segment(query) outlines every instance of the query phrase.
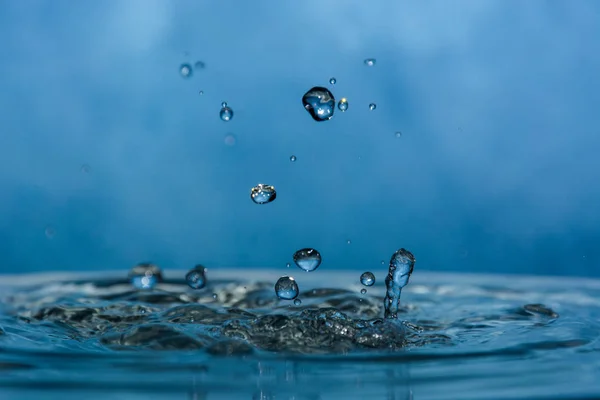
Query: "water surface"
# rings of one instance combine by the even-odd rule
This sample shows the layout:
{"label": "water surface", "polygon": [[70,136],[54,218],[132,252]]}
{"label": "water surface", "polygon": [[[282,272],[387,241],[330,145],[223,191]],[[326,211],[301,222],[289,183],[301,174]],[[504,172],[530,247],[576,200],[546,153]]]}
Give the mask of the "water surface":
{"label": "water surface", "polygon": [[600,369],[600,282],[588,279],[507,277],[486,275],[436,274],[418,272],[404,290],[397,320],[383,319],[384,275],[361,295],[360,271],[297,273],[301,304],[277,299],[273,287],[281,271],[211,270],[205,288],[194,291],[184,281],[185,271],[166,271],[165,281],[151,290],[134,290],[126,279],[126,271],[89,275],[69,275],[59,274],[6,276],[1,279],[0,398],[69,398],[296,399],[435,399],[598,398]]}

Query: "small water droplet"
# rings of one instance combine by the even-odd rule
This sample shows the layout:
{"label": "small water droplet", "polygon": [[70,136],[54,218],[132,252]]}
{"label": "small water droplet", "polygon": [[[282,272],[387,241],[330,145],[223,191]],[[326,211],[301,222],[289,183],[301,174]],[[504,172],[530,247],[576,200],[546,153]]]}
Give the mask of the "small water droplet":
{"label": "small water droplet", "polygon": [[203,95],[204,93],[203,89],[202,91],[201,89],[199,92],[199,95]]}
{"label": "small water droplet", "polygon": [[222,108],[224,108],[228,106],[227,102],[222,102],[221,105]]}
{"label": "small water droplet", "polygon": [[255,204],[264,204],[272,202],[276,199],[276,191],[274,187],[269,185],[263,184],[259,184],[251,189],[251,198]]}
{"label": "small water droplet", "polygon": [[402,132],[398,131],[396,133],[395,131],[395,136],[396,138],[400,138],[402,136]]}
{"label": "small water droplet", "polygon": [[364,288],[360,290],[361,294],[366,294],[367,292],[368,291]]}
{"label": "small water droplet", "polygon": [[188,285],[189,286],[194,289],[202,289],[206,284],[206,268],[201,265],[197,265],[186,274],[185,279]]}
{"label": "small water droplet", "polygon": [[56,232],[53,226],[49,225],[45,227],[45,234],[48,239],[52,239],[55,236]]}
{"label": "small water droplet", "polygon": [[294,301],[294,305],[298,306],[301,305],[302,301],[298,298],[297,297]]}
{"label": "small water droplet", "polygon": [[332,77],[333,78],[330,78],[329,82],[331,85],[335,85],[337,81],[336,82],[336,78]]}
{"label": "small water droplet", "polygon": [[364,60],[364,64],[370,67],[374,66],[376,63],[376,59],[372,58],[368,58]]}
{"label": "small water droplet", "polygon": [[229,134],[225,136],[224,141],[227,146],[234,146],[236,143],[236,138],[233,134]]}
{"label": "small water droplet", "polygon": [[[351,240],[349,238],[347,241],[347,244],[351,244]],[[360,158],[359,157],[359,159],[360,159]]]}
{"label": "small water droplet", "polygon": [[369,103],[369,109],[371,110],[375,110],[377,106],[376,105],[375,103],[371,103],[370,105]]}
{"label": "small water droplet", "polygon": [[285,276],[279,278],[275,285],[275,291],[278,298],[285,300],[293,300],[298,296],[299,292],[298,286],[296,282],[293,277]]}
{"label": "small water droplet", "polygon": [[128,276],[131,283],[136,289],[152,289],[158,282],[162,281],[162,275],[161,271],[157,265],[148,262],[144,262],[137,265],[132,268],[129,273]]}
{"label": "small water droplet", "polygon": [[342,98],[338,103],[338,108],[341,112],[345,112],[348,108],[348,102],[346,98]]}
{"label": "small water droplet", "polygon": [[335,100],[333,94],[327,89],[319,86],[311,88],[308,92],[306,92],[302,98],[302,102],[304,107],[315,121],[322,122],[331,119],[333,116],[335,108]]}
{"label": "small water droplet", "polygon": [[381,260],[381,265],[385,265],[385,261],[383,260]]}
{"label": "small water droplet", "polygon": [[286,263],[286,267],[288,268],[292,265],[289,263],[290,262]]}
{"label": "small water droplet", "polygon": [[90,172],[91,171],[91,167],[87,164],[83,164],[80,169],[82,173],[86,173],[86,174]]}
{"label": "small water droplet", "polygon": [[362,284],[366,286],[370,286],[374,285],[375,281],[375,277],[373,273],[369,272],[365,272],[360,276],[360,280]]}
{"label": "small water droplet", "polygon": [[187,78],[191,77],[192,73],[192,68],[190,64],[185,63],[180,65],[180,73],[182,77]]}
{"label": "small water droplet", "polygon": [[196,69],[204,69],[205,67],[205,63],[201,61],[197,61],[194,65]]}
{"label": "small water droplet", "polygon": [[216,300],[218,297],[219,296],[215,293],[214,292],[212,296],[213,298],[214,299]]}
{"label": "small water droplet", "polygon": [[305,271],[309,272],[313,271],[319,267],[321,263],[322,259],[320,253],[316,250],[312,248],[304,248],[295,252],[293,256],[293,260],[297,266]]}
{"label": "small water droplet", "polygon": [[[228,108],[227,103],[223,102],[222,104],[222,107],[219,114],[221,119],[226,122],[231,120],[233,117],[233,111],[229,106]],[[223,106],[223,103],[224,104],[226,105]]]}
{"label": "small water droplet", "polygon": [[294,155],[292,155],[291,154],[290,159],[291,162],[295,162],[297,159],[298,158]]}

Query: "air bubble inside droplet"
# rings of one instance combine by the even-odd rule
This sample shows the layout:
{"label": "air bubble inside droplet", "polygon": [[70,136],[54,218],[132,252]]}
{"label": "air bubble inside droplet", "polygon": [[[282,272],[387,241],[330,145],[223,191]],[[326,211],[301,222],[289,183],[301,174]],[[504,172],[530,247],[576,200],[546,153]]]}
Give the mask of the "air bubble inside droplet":
{"label": "air bubble inside droplet", "polygon": [[316,250],[312,248],[304,248],[295,252],[293,256],[293,260],[297,266],[305,271],[310,272],[316,270],[320,266],[322,259],[320,253]]}
{"label": "air bubble inside droplet", "polygon": [[370,286],[374,285],[375,281],[375,277],[373,273],[369,272],[365,272],[360,276],[360,280],[362,284],[366,286]]}
{"label": "air bubble inside droplet", "polygon": [[296,298],[299,293],[299,289],[297,284],[293,277],[285,276],[279,278],[275,285],[275,290],[276,294],[280,299],[285,300],[292,300]]}

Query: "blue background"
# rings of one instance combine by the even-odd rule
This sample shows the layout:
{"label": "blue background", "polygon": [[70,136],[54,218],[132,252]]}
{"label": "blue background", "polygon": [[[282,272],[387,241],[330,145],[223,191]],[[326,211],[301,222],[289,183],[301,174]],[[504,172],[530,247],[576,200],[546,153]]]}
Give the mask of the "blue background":
{"label": "blue background", "polygon": [[[14,1],[2,0],[0,4],[0,272],[129,268],[138,261],[151,260],[166,268],[187,268],[198,262],[213,267],[284,267],[296,249],[315,246],[323,255],[322,269],[378,269],[399,246],[409,248],[417,257],[417,269],[600,276],[600,181],[600,145],[598,109],[600,102],[600,1],[497,0],[377,1],[326,0],[294,2],[246,1]],[[337,98],[347,97],[349,110],[319,124],[302,108],[301,96],[315,85],[328,86]],[[260,206],[251,202],[248,191],[259,182],[277,187],[277,201]],[[186,80],[179,73],[179,65],[200,60],[207,66]],[[227,101],[236,113],[230,123],[219,120],[220,102]],[[364,58],[377,59],[376,66],[366,67]],[[235,146],[225,144],[227,135],[235,136]]]}

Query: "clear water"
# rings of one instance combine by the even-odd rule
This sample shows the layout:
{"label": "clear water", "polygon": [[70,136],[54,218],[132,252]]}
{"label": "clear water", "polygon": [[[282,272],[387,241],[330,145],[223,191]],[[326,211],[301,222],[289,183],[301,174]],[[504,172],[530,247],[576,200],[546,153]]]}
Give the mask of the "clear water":
{"label": "clear water", "polygon": [[381,276],[365,295],[361,295],[360,271],[301,273],[297,276],[301,302],[279,300],[273,290],[280,271],[211,270],[204,289],[192,290],[183,279],[187,271],[166,271],[162,281],[150,290],[134,290],[125,271],[99,275],[26,275],[1,278],[0,392],[2,398],[25,399],[163,398],[202,399],[437,399],[598,398],[600,394],[600,281],[586,279],[509,277],[419,273],[412,276],[409,286],[404,287],[397,320],[383,320],[385,287]]}

